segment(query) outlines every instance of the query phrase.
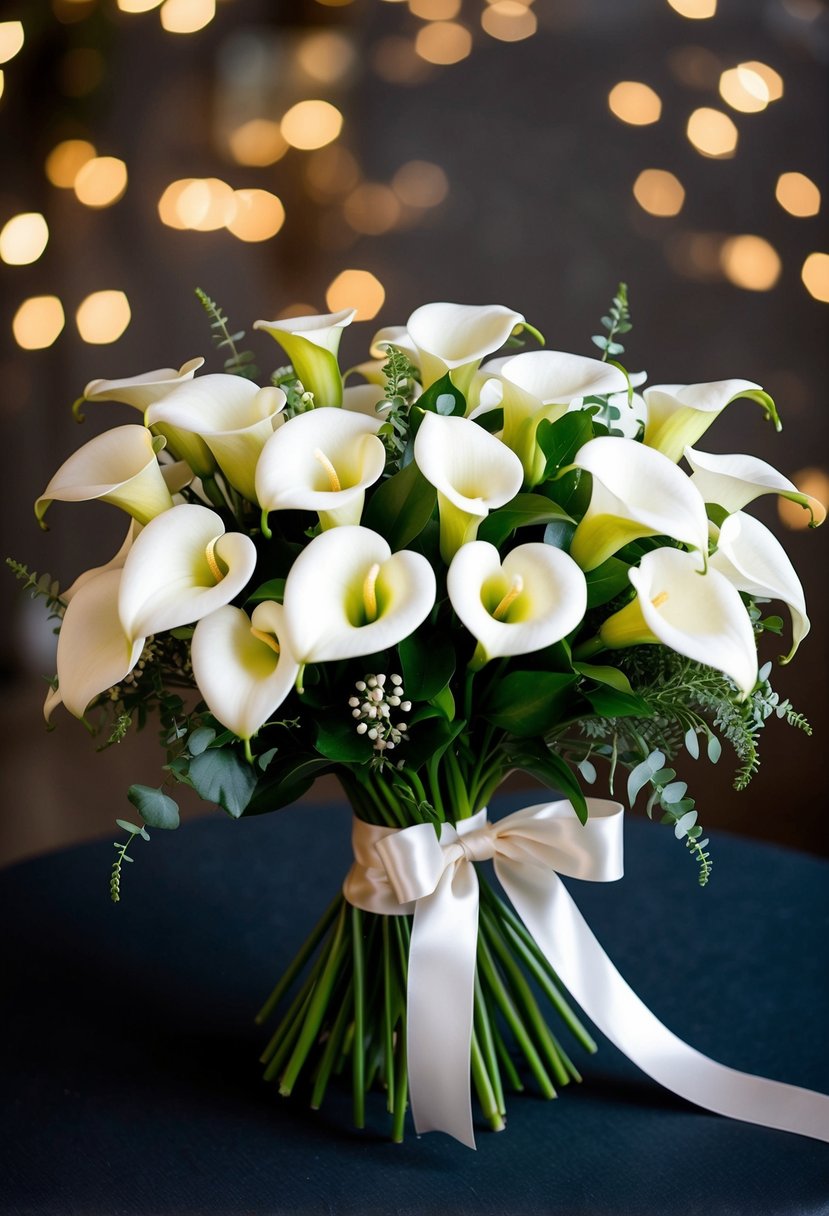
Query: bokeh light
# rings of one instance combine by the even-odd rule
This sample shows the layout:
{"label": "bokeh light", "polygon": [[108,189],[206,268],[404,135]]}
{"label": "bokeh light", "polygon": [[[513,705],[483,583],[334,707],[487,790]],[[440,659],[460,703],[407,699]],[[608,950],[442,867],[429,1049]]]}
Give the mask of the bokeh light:
{"label": "bokeh light", "polygon": [[44,216],[38,212],[20,213],[9,219],[0,231],[0,260],[9,265],[27,265],[36,262],[45,250],[49,237],[49,230]]}
{"label": "bokeh light", "polygon": [[462,6],[461,0],[409,0],[409,8],[412,14],[424,20],[433,21],[449,21],[458,16]]}
{"label": "bokeh light", "polygon": [[745,113],[759,113],[768,106],[770,99],[769,89],[764,79],[752,69],[742,64],[723,72],[719,81],[719,94],[735,110]]}
{"label": "bokeh light", "polygon": [[175,205],[177,215],[182,227],[201,232],[215,231],[228,225],[236,214],[236,204],[233,190],[227,183],[217,178],[193,179],[183,189],[178,196]]}
{"label": "bokeh light", "polygon": [[2,69],[0,69],[0,98],[1,100],[4,92],[5,84],[5,77],[4,73]]}
{"label": "bokeh light", "polygon": [[57,144],[47,156],[45,164],[46,175],[51,184],[59,188],[67,189],[73,187],[77,175],[87,162],[95,157],[96,149],[89,141],[77,139],[69,139]]}
{"label": "bokeh light", "polygon": [[651,168],[642,171],[638,176],[633,187],[633,194],[640,207],[651,215],[663,217],[675,216],[681,211],[685,198],[685,190],[678,178],[669,171]]}
{"label": "bokeh light", "polygon": [[360,180],[360,168],[353,154],[340,144],[333,144],[310,154],[306,162],[305,169],[306,182],[312,196],[319,201],[325,202],[351,191]]}
{"label": "bokeh light", "polygon": [[379,235],[393,228],[400,216],[400,203],[394,191],[389,186],[379,183],[367,182],[358,186],[346,199],[344,205],[344,215],[347,222],[354,231],[367,235]]}
{"label": "bokeh light", "polygon": [[159,7],[163,2],[163,0],[117,0],[117,7],[122,11],[126,13],[142,13],[147,12]]}
{"label": "bokeh light", "polygon": [[369,271],[357,269],[348,269],[341,272],[332,282],[326,291],[326,303],[330,311],[334,312],[347,308],[356,308],[356,321],[369,320],[375,317],[382,307],[385,300],[385,291],[382,284],[376,276]]}
{"label": "bokeh light", "polygon": [[184,35],[197,32],[207,26],[215,18],[216,8],[215,0],[165,0],[159,13],[162,26],[167,32]]}
{"label": "bokeh light", "polygon": [[303,71],[315,81],[326,84],[333,84],[342,79],[353,67],[356,57],[353,45],[345,35],[333,30],[321,30],[307,35],[296,49],[296,60]]}
{"label": "bokeh light", "polygon": [[102,290],[90,294],[82,302],[76,312],[76,322],[79,333],[83,341],[96,345],[110,344],[120,338],[129,324],[131,317],[130,305],[124,292],[117,290]]}
{"label": "bokeh light", "polygon": [[689,88],[706,91],[717,88],[722,68],[719,58],[710,49],[694,45],[686,45],[668,51],[667,62],[672,75],[680,83]]}
{"label": "bokeh light", "polygon": [[235,206],[234,214],[226,223],[227,230],[240,240],[247,242],[265,241],[276,235],[284,224],[285,212],[282,202],[276,195],[261,189],[241,189],[235,191],[233,195]]}
{"label": "bokeh light", "polygon": [[615,84],[608,97],[608,104],[612,113],[623,122],[633,125],[649,125],[658,121],[661,115],[662,107],[661,98],[652,88],[643,82],[631,81],[623,81]]}
{"label": "bokeh light", "polygon": [[401,36],[391,35],[377,40],[371,51],[371,64],[376,74],[386,82],[397,85],[415,85],[429,75],[430,68],[426,61],[418,56],[413,41]]}
{"label": "bokeh light", "polygon": [[392,179],[392,189],[403,204],[415,208],[428,208],[438,206],[448,194],[449,186],[446,174],[440,166],[426,161],[415,160],[406,163],[399,168]]}
{"label": "bokeh light", "polygon": [[735,286],[752,291],[766,291],[775,286],[781,271],[781,260],[775,249],[765,238],[751,234],[743,234],[725,239],[720,254],[721,265],[726,276]]}
{"label": "bokeh light", "polygon": [[288,145],[282,134],[280,124],[271,120],[259,118],[250,120],[231,132],[228,141],[231,154],[237,163],[248,166],[264,167],[275,163],[287,152]]}
{"label": "bokeh light", "polygon": [[805,259],[801,273],[802,280],[810,295],[818,301],[829,303],[829,254],[821,252],[813,252]]}
{"label": "bokeh light", "polygon": [[779,177],[776,185],[775,196],[781,207],[795,217],[810,217],[818,214],[821,204],[821,196],[819,188],[810,178],[800,172],[784,172]]}
{"label": "bokeh light", "polygon": [[738,66],[756,74],[763,80],[767,89],[769,102],[777,101],[783,96],[784,86],[782,77],[777,71],[761,61],[746,61]]}
{"label": "bokeh light", "polygon": [[724,239],[721,234],[712,232],[684,231],[676,234],[666,242],[665,249],[668,262],[677,273],[692,280],[705,283],[721,281],[723,277],[721,262],[721,252]]}
{"label": "bokeh light", "polygon": [[16,56],[23,47],[25,39],[24,29],[21,21],[17,20],[0,22],[0,64],[7,62]]}
{"label": "bokeh light", "polygon": [[74,191],[79,201],[91,208],[104,208],[117,202],[125,193],[128,178],[126,164],[116,157],[92,157],[80,168],[73,182]]}
{"label": "bokeh light", "polygon": [[738,141],[738,131],[731,118],[723,112],[707,107],[702,107],[692,112],[687,125],[687,138],[699,153],[709,158],[725,159],[734,155]]}
{"label": "bokeh light", "polygon": [[329,144],[339,136],[343,121],[340,111],[332,104],[323,100],[309,99],[297,103],[289,109],[283,117],[281,124],[281,132],[288,145],[301,150],[314,150]]}
{"label": "bokeh light", "polygon": [[538,25],[537,18],[531,8],[517,0],[496,0],[482,11],[481,24],[485,32],[495,39],[506,42],[516,42],[530,37],[536,33]]}
{"label": "bokeh light", "polygon": [[683,17],[694,20],[708,19],[715,16],[717,7],[717,0],[668,0],[669,6],[676,12]]}
{"label": "bokeh light", "polygon": [[[791,474],[790,479],[800,492],[816,498],[825,505],[829,505],[829,475],[826,470],[819,467],[808,467]],[[777,501],[779,518],[786,527],[793,530],[802,530],[809,527],[811,518],[810,513],[799,504],[779,496]]]}
{"label": "bokeh light", "polygon": [[27,350],[35,350],[48,348],[53,344],[64,328],[65,320],[62,304],[56,296],[45,295],[30,298],[24,301],[17,310],[12,323],[12,328],[15,339],[20,347]]}
{"label": "bokeh light", "polygon": [[439,21],[425,26],[418,32],[415,42],[416,53],[424,60],[435,65],[448,66],[459,62],[470,54],[472,47],[472,38],[468,29],[460,23],[455,22]]}
{"label": "bokeh light", "polygon": [[178,229],[185,229],[187,225],[180,216],[178,206],[180,198],[186,189],[197,179],[185,178],[171,182],[164,191],[158,203],[158,212],[163,223],[167,226]]}

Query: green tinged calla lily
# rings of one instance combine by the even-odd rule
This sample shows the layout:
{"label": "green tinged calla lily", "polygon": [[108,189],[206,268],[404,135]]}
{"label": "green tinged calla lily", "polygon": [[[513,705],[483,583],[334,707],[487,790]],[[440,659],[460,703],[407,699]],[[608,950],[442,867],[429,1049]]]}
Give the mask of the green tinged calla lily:
{"label": "green tinged calla lily", "polygon": [[501,348],[516,328],[524,324],[524,315],[500,305],[471,306],[448,303],[432,303],[420,307],[409,317],[406,328],[409,340],[418,353],[414,363],[420,368],[424,390],[449,372],[453,382],[461,392],[466,393],[482,358]]}
{"label": "green tinged calla lily", "polygon": [[687,446],[684,455],[693,471],[692,482],[706,503],[717,505],[728,513],[738,511],[760,496],[773,493],[797,503],[810,512],[811,527],[817,527],[826,519],[826,507],[817,498],[799,491],[793,483],[766,462],[746,454],[719,454],[705,453]]}
{"label": "green tinged calla lily", "polygon": [[254,323],[254,328],[265,330],[282,346],[305,390],[313,393],[316,407],[339,407],[342,402],[342,378],[338,367],[337,356],[343,328],[351,323],[356,315],[356,309],[351,308],[334,313],[269,321],[259,320]]}
{"label": "green tinged calla lily", "polygon": [[759,385],[741,378],[687,385],[656,385],[643,390],[647,411],[644,439],[646,445],[660,451],[674,462],[679,462],[686,446],[694,444],[728,405],[739,398],[749,398],[761,405],[779,431],[780,422],[773,400]]}

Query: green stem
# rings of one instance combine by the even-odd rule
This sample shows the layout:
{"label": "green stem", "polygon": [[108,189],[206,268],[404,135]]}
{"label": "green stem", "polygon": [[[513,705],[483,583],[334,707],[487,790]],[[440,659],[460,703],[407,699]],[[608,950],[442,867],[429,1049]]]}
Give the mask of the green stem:
{"label": "green stem", "polygon": [[497,1107],[502,1116],[506,1113],[504,1094],[489,1015],[479,976],[475,970],[474,1013],[475,1026],[486,1068],[491,1080]]}
{"label": "green stem", "polygon": [[476,1032],[473,1026],[470,1058],[472,1078],[484,1116],[494,1131],[500,1131],[504,1129],[504,1122],[500,1113],[490,1077],[485,1064]]}
{"label": "green stem", "polygon": [[573,651],[573,658],[578,661],[589,658],[602,651],[608,649],[600,637],[596,636],[588,640],[579,644]]}
{"label": "green stem", "polygon": [[333,1067],[336,1061],[351,1011],[353,994],[353,979],[348,985],[340,1009],[325,1046],[316,1075],[310,1103],[312,1109],[318,1110],[322,1104]]}
{"label": "green stem", "polygon": [[508,1082],[514,1092],[523,1092],[524,1088],[514,1063],[502,1036],[494,1017],[491,1024],[496,1053]]}
{"label": "green stem", "polygon": [[444,754],[447,778],[447,783],[451,791],[454,804],[455,813],[454,817],[455,821],[470,817],[470,809],[467,788],[467,784],[461,772],[459,763],[451,745]]}
{"label": "green stem", "polygon": [[365,983],[364,963],[362,911],[353,905],[351,911],[352,934],[353,984],[354,1008],[354,1042],[352,1054],[352,1074],[354,1122],[356,1127],[363,1128],[365,1124]]}
{"label": "green stem", "polygon": [[[291,1032],[297,1012],[302,1007],[307,1004],[315,984],[327,961],[331,950],[332,939],[328,939],[305,980],[295,995],[260,1057],[260,1062],[269,1065],[274,1054]],[[270,1079],[276,1073],[272,1070],[265,1073],[265,1079]]]}
{"label": "green stem", "polygon": [[389,917],[383,915],[382,923],[383,973],[384,1008],[383,1031],[383,1040],[386,1082],[387,1086],[387,1108],[391,1114],[394,1110],[394,1045],[393,1032],[394,1022],[392,1004],[392,968],[393,962],[390,949],[389,932]]}
{"label": "green stem", "polygon": [[492,994],[524,1055],[535,1077],[543,1096],[549,1099],[556,1097],[556,1091],[540,1057],[509,994],[498,972],[487,943],[482,936],[478,938],[478,961],[483,979]]}
{"label": "green stem", "polygon": [[281,1080],[279,1091],[284,1096],[290,1094],[308,1055],[318,1035],[347,947],[344,937],[346,920],[346,910],[344,902],[334,930],[331,950],[321,975],[315,986],[299,1039],[289,1060]]}
{"label": "green stem", "polygon": [[446,816],[440,789],[439,780],[439,758],[434,754],[427,763],[427,768],[429,779],[431,798],[431,803],[438,815],[440,822],[446,822]]}
{"label": "green stem", "polygon": [[400,1009],[397,1038],[395,1046],[395,1066],[393,1108],[392,1139],[394,1143],[402,1143],[404,1136],[404,1125],[408,1094],[407,1030],[407,966],[409,935],[408,923],[404,917],[394,917],[395,932],[397,940],[399,968],[396,972],[398,1001]]}
{"label": "green stem", "polygon": [[256,1024],[261,1024],[267,1020],[282,997],[291,986],[333,921],[344,900],[342,894],[338,892],[284,973],[255,1018]]}

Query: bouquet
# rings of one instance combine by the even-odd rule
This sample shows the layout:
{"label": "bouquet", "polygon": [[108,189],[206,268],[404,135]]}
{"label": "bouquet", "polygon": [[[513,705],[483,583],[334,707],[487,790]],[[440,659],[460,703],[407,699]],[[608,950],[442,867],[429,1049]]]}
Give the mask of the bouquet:
{"label": "bouquet", "polygon": [[[109,563],[85,571],[68,590],[11,563],[58,619],[57,674],[45,702],[47,720],[60,703],[111,746],[156,714],[166,758],[162,785],[128,790],[141,823],[123,820],[110,882],[115,901],[136,840],[179,825],[175,786],[183,783],[234,818],[277,810],[300,797],[323,772],[337,776],[353,812],[354,861],[343,885],[258,1015],[276,1023],[262,1054],[266,1078],[320,1106],[333,1074],[351,1076],[355,1123],[362,1127],[367,1089],[385,1090],[393,1139],[401,1140],[410,1099],[418,1130],[441,1129],[473,1144],[470,1083],[489,1127],[504,1127],[505,1093],[531,1082],[547,1098],[581,1075],[570,1053],[596,1047],[565,990],[648,1072],[692,1099],[747,1119],[758,1117],[743,1093],[716,1106],[697,1082],[682,1083],[676,1041],[627,988],[581,920],[557,874],[607,881],[621,876],[621,790],[631,806],[644,795],[647,814],[672,828],[705,885],[713,860],[692,797],[672,766],[681,752],[717,761],[724,740],[736,753],[740,789],[758,766],[758,734],[772,716],[808,732],[808,722],[773,691],[757,650],[788,629],[767,603],[785,603],[792,621],[781,662],[789,662],[810,628],[801,584],[780,543],[745,509],[761,494],[779,494],[800,504],[817,526],[825,509],[766,463],[749,455],[714,455],[697,446],[718,415],[738,398],[757,405],[778,429],[776,405],[759,385],[742,379],[647,387],[619,361],[631,325],[626,287],[620,284],[590,357],[553,351],[521,314],[505,307],[430,303],[375,336],[368,361],[341,375],[337,347],[355,312],[257,322],[290,361],[263,378],[219,307],[200,291],[225,371],[200,375],[204,360],[88,385],[75,410],[109,400],[135,407],[136,419],[92,438],[60,467],[34,506],[41,524],[51,504],[101,498],[130,517],[123,545]],[[561,795],[490,824],[485,809],[505,777],[518,769]],[[602,1012],[612,986],[628,1002],[627,1029]],[[587,796],[600,774],[610,799]],[[647,1047],[631,1041],[634,1022],[646,1028]],[[481,866],[492,859],[500,891]]]}

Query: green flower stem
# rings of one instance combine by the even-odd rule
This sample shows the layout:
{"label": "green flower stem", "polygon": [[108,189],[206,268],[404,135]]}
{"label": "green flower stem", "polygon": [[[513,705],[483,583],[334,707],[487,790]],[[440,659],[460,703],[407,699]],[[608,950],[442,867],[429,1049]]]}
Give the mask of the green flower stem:
{"label": "green flower stem", "polygon": [[557,1097],[556,1090],[513,1002],[499,974],[486,941],[479,934],[478,947],[478,963],[483,980],[489,989],[527,1060],[543,1096],[549,1099]]}
{"label": "green flower stem", "polygon": [[311,1001],[313,993],[313,983],[307,989],[303,989],[298,996],[297,1002],[291,1006],[283,1022],[284,1030],[279,1041],[275,1044],[263,1074],[263,1080],[268,1081],[273,1080],[279,1075],[281,1068],[295,1044],[301,1032]]}
{"label": "green flower stem", "polygon": [[497,956],[510,984],[514,998],[523,1011],[536,1040],[558,1084],[562,1086],[568,1084],[571,1079],[558,1052],[554,1041],[527,981],[514,959],[511,950],[505,942],[491,914],[483,907],[481,918],[481,924],[488,943]]}
{"label": "green flower stem", "polygon": [[333,1067],[338,1057],[343,1038],[352,1009],[353,995],[353,981],[349,981],[341,1006],[326,1043],[315,1078],[310,1104],[312,1109],[317,1110],[321,1107]]}
{"label": "green flower stem", "polygon": [[510,1088],[515,1092],[524,1092],[524,1087],[511,1056],[505,1043],[494,1017],[490,1020],[496,1053]]}
{"label": "green flower stem", "polygon": [[489,1074],[486,1067],[476,1032],[473,1027],[471,1043],[471,1073],[482,1111],[492,1130],[497,1131],[503,1130],[505,1125],[499,1109]]}
{"label": "green flower stem", "polygon": [[569,1074],[571,1079],[580,1083],[583,1079],[581,1074],[561,1045],[557,1037],[548,1029],[549,1033],[556,1050],[560,1057],[565,1068]]}
{"label": "green flower stem", "polygon": [[338,892],[284,973],[255,1018],[256,1024],[262,1024],[267,1020],[283,996],[288,991],[334,919],[344,900],[342,894]]}
{"label": "green flower stem", "polygon": [[451,746],[444,752],[447,784],[452,794],[453,803],[456,813],[454,819],[461,819],[468,818],[471,813],[467,789],[467,783],[462,775],[458,761]]}
{"label": "green flower stem", "polygon": [[308,1054],[317,1038],[341,966],[347,951],[347,944],[344,940],[346,919],[346,911],[344,903],[336,922],[331,949],[324,969],[314,988],[300,1036],[286,1067],[280,1083],[280,1093],[284,1096],[290,1094]]}
{"label": "green flower stem", "polygon": [[503,1116],[506,1112],[504,1095],[489,1015],[479,977],[476,969],[474,999],[474,1022],[485,1065],[491,1081],[498,1111]]}
{"label": "green flower stem", "polygon": [[217,482],[213,476],[204,476],[201,480],[205,494],[211,503],[222,511],[228,511],[230,506]]}
{"label": "green flower stem", "polygon": [[590,658],[607,649],[607,646],[598,635],[577,645],[573,651],[573,657],[575,660],[582,661]]}
{"label": "green flower stem", "polygon": [[269,1064],[275,1052],[291,1029],[298,1010],[307,1004],[316,982],[324,967],[330,952],[331,938],[326,943],[298,991],[295,995],[260,1057],[260,1063]]}
{"label": "green flower stem", "polygon": [[366,1088],[365,1067],[365,974],[364,967],[362,911],[358,908],[351,906],[354,1015],[354,1041],[352,1053],[352,1062],[353,1106],[355,1127],[362,1128],[365,1124],[365,1092]]}
{"label": "green flower stem", "polygon": [[446,816],[443,801],[441,794],[439,780],[439,757],[433,755],[427,763],[427,768],[429,779],[429,786],[431,794],[431,803],[435,810],[441,822],[446,821]]}
{"label": "green flower stem", "polygon": [[389,931],[390,933],[389,917],[383,916],[382,923],[384,1012],[383,1025],[384,1070],[387,1086],[387,1108],[390,1114],[394,1112],[394,1043],[393,1030],[394,1022],[392,1002],[392,977],[391,970],[393,961],[390,949]]}
{"label": "green flower stem", "polygon": [[407,964],[410,935],[408,920],[404,917],[394,917],[395,933],[398,949],[398,961],[399,967],[395,969],[395,984],[397,991],[397,1002],[400,1013],[395,1049],[395,1060],[392,1137],[393,1142],[402,1143],[404,1136],[404,1125],[408,1095],[407,1024]]}

